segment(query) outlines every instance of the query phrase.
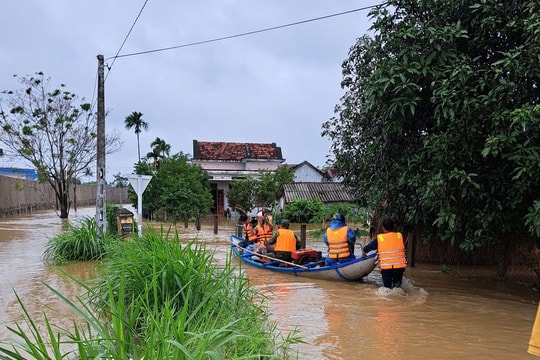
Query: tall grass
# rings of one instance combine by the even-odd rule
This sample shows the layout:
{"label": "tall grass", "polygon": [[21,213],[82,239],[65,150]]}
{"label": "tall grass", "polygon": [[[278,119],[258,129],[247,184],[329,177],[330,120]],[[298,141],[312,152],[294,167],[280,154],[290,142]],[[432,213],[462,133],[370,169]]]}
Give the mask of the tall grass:
{"label": "tall grass", "polygon": [[261,297],[242,275],[235,271],[229,258],[220,266],[213,264],[213,258],[203,245],[191,243],[181,247],[176,236],[170,241],[155,232],[148,231],[141,237],[129,242],[115,242],[103,262],[105,271],[91,284],[74,280],[86,289],[85,297],[79,297],[76,304],[55,291],[57,295],[79,314],[80,320],[74,322],[72,330],[54,328],[45,316],[46,335],[41,338],[39,327],[25,310],[26,325],[9,328],[17,339],[0,348],[1,358],[14,359],[94,359],[98,358],[121,359],[288,359],[290,346],[299,341],[294,332],[283,338],[274,325],[270,324],[264,306],[257,300]]}
{"label": "tall grass", "polygon": [[42,257],[45,263],[57,265],[61,265],[67,262],[99,260],[106,254],[111,242],[118,240],[114,236],[106,233],[98,236],[97,226],[95,218],[91,217],[83,218],[79,226],[71,225],[68,230],[52,238],[46,245]]}

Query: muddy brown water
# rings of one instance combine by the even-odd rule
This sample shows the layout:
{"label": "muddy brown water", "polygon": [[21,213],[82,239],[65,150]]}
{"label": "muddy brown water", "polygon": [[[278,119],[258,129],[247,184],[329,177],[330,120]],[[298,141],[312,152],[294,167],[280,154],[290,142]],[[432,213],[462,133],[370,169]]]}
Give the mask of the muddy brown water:
{"label": "muddy brown water", "polygon": [[[294,347],[299,359],[341,360],[366,359],[464,359],[537,359],[527,353],[528,342],[540,294],[532,289],[504,284],[485,284],[478,280],[460,279],[421,266],[406,269],[404,289],[389,290],[381,287],[380,274],[376,270],[360,283],[320,281],[267,272],[234,263],[266,297],[268,310],[278,329],[285,334],[296,329],[305,343]],[[59,219],[53,211],[39,212],[23,216],[0,218],[0,265],[1,273],[0,304],[0,339],[5,340],[13,337],[7,328],[22,317],[15,293],[20,297],[33,318],[39,321],[45,311],[51,323],[63,327],[69,327],[72,312],[45,284],[74,300],[80,290],[64,273],[43,263],[41,259],[45,244],[67,226],[95,213],[95,208],[83,208],[71,213],[68,221]],[[222,262],[230,255],[228,239],[234,228],[232,221],[223,220],[218,224],[218,234],[214,234],[213,223],[203,223],[200,232],[190,223],[187,229],[180,223],[176,227],[182,239],[203,241],[214,251],[217,263]],[[95,263],[79,263],[62,268],[69,273],[81,279],[92,278]],[[307,246],[323,250],[319,239],[311,239],[308,232]]]}

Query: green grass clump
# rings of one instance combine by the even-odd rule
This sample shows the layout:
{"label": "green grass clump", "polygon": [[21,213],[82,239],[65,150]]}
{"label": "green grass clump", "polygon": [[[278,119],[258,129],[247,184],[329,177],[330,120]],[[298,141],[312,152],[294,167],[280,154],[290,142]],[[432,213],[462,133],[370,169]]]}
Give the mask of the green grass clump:
{"label": "green grass clump", "polygon": [[92,217],[88,217],[83,219],[78,226],[71,225],[67,230],[52,238],[46,245],[42,257],[46,264],[61,265],[67,262],[99,260],[107,253],[111,243],[118,240],[115,237],[109,234],[98,235],[96,220]]}
{"label": "green grass clump", "polygon": [[[106,274],[99,279],[92,300],[100,309],[106,309],[111,297],[115,297],[115,304],[124,307],[123,312],[131,314],[130,325],[135,338],[148,343],[149,339],[161,338],[155,332],[165,332],[170,337],[192,351],[201,344],[201,335],[205,337],[203,343],[221,355],[215,358],[234,358],[240,353],[265,354],[269,356],[275,353],[277,345],[272,339],[276,337],[268,331],[265,312],[261,306],[254,305],[256,293],[248,284],[247,280],[237,274],[228,261],[224,267],[213,264],[213,256],[200,244],[192,243],[182,246],[177,236],[165,236],[149,229],[143,236],[131,242],[121,243],[110,252],[104,262]],[[121,293],[124,304],[119,304]],[[170,319],[176,319],[168,326]]]}
{"label": "green grass clump", "polygon": [[[45,327],[38,325],[25,310],[25,324],[9,328],[18,338],[4,347],[0,345],[0,353],[11,359],[94,359],[98,358],[119,359],[289,359],[289,346],[300,341],[294,331],[284,338],[269,321],[263,304],[259,300],[261,296],[232,266],[230,257],[223,265],[214,264],[212,255],[201,245],[191,243],[181,246],[176,235],[172,240],[149,230],[144,235],[129,242],[115,242],[103,260],[103,273],[90,284],[73,279],[86,290],[84,297],[79,297],[77,305],[52,289],[60,298],[71,306],[81,318],[73,323],[73,329],[62,329],[52,326],[45,315]],[[40,330],[44,328],[46,334],[42,337]]]}

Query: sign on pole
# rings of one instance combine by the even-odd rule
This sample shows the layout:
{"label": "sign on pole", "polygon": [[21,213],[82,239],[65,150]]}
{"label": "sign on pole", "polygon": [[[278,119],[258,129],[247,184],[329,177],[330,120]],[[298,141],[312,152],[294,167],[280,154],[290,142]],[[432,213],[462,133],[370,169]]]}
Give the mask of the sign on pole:
{"label": "sign on pole", "polygon": [[142,234],[142,195],[148,184],[152,178],[152,176],[146,175],[141,175],[131,174],[127,176],[129,180],[130,184],[136,193],[138,198],[137,207],[137,213],[138,233],[140,237]]}

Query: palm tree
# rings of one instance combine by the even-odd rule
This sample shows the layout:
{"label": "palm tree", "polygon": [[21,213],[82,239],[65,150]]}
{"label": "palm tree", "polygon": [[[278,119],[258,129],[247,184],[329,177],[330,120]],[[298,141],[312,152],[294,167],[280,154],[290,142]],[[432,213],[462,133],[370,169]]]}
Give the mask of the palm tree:
{"label": "palm tree", "polygon": [[149,124],[142,119],[143,114],[139,112],[134,112],[133,112],[125,118],[125,125],[127,130],[134,128],[137,136],[138,150],[138,162],[140,163],[141,159],[140,152],[140,147],[139,134],[144,130],[148,130]]}
{"label": "palm tree", "polygon": [[153,158],[154,160],[154,165],[152,166],[156,167],[158,162],[160,158],[162,159],[167,157],[170,155],[170,151],[171,147],[170,144],[168,144],[163,140],[158,137],[150,144],[152,148],[152,151],[147,154],[148,159],[149,158]]}

